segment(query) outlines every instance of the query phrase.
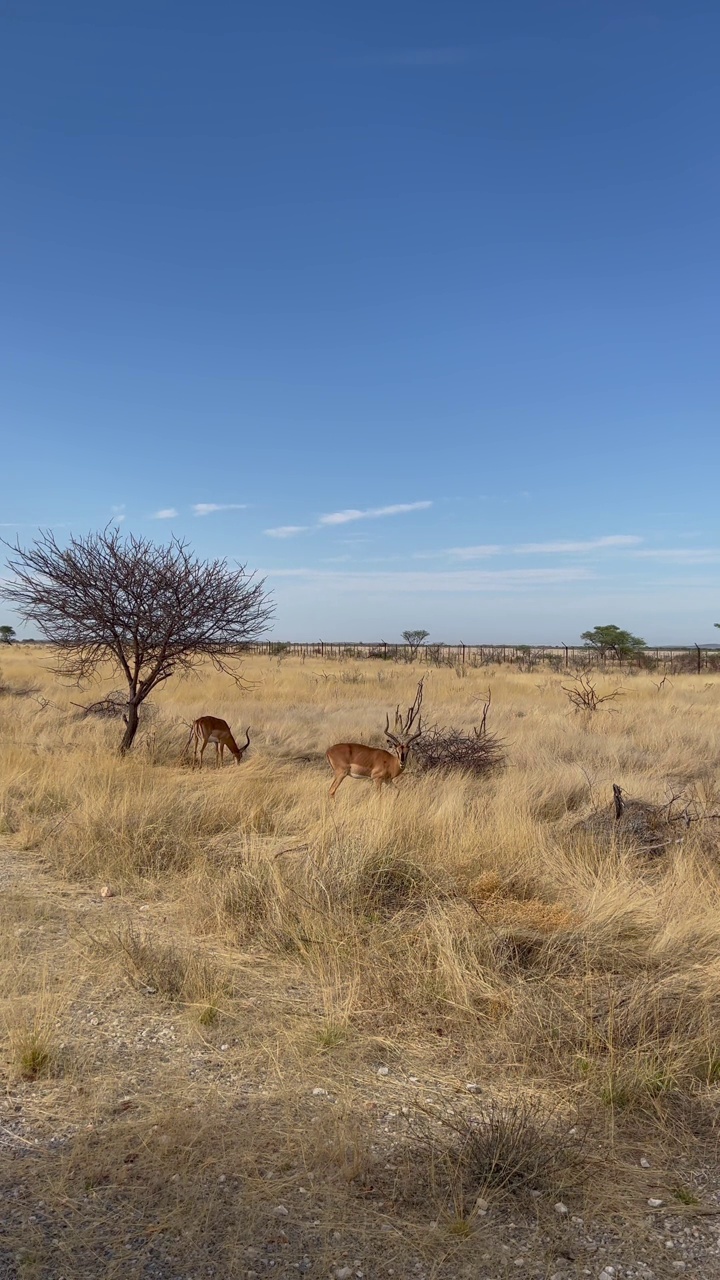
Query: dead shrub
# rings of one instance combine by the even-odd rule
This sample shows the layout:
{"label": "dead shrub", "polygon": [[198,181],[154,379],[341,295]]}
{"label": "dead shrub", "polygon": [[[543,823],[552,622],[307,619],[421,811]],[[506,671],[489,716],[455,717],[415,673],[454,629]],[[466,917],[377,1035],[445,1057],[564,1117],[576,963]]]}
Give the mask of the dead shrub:
{"label": "dead shrub", "polygon": [[429,1107],[415,1113],[410,1122],[416,1144],[429,1153],[439,1183],[438,1190],[444,1190],[458,1216],[463,1217],[473,1208],[479,1195],[489,1191],[515,1195],[525,1191],[538,1190],[557,1195],[581,1186],[588,1176],[585,1133],[579,1130],[575,1117],[569,1118],[558,1109],[548,1108],[538,1097],[521,1096],[508,1101],[495,1099],[459,1109],[456,1102]]}
{"label": "dead shrub", "polygon": [[232,995],[232,983],[229,975],[222,972],[211,958],[177,945],[159,940],[138,932],[131,926],[111,935],[110,944],[119,955],[129,976],[149,993],[158,993],[173,1001],[185,1004],[211,1004],[216,998]]}
{"label": "dead shrub", "polygon": [[584,674],[576,676],[572,686],[561,686],[571,704],[575,709],[585,711],[594,712],[602,705],[625,695],[620,687],[603,695],[599,694],[594,683],[589,676]]}
{"label": "dead shrub", "polygon": [[469,734],[452,727],[445,728],[436,726],[426,731],[414,747],[414,757],[422,770],[458,769],[477,775],[482,775],[501,765],[505,759],[505,752],[501,740],[493,734],[476,728]]}
{"label": "dead shrub", "polygon": [[604,851],[627,850],[653,857],[657,856],[681,839],[682,833],[673,822],[668,806],[635,799],[627,799],[620,788],[614,787],[615,796],[611,807],[596,810],[570,827],[570,833],[585,833],[592,837],[593,844]]}

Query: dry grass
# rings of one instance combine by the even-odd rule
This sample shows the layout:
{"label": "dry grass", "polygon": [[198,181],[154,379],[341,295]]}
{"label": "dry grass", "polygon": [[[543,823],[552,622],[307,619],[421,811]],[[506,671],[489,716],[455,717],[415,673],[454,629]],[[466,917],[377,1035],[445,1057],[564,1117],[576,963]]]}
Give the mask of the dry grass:
{"label": "dry grass", "polygon": [[[715,1129],[714,1092],[720,1073],[720,821],[675,825],[659,856],[648,858],[631,840],[599,839],[577,822],[611,801],[611,784],[654,804],[684,786],[711,809],[720,791],[720,677],[676,676],[669,696],[647,675],[624,674],[624,699],[589,716],[570,709],[559,677],[495,670],[432,670],[424,696],[432,720],[470,730],[490,682],[493,730],[506,743],[507,767],[484,778],[412,771],[385,794],[349,781],[332,803],[323,751],[334,740],[381,742],[385,711],[412,695],[417,679],[412,667],[373,662],[325,665],[258,658],[250,663],[245,694],[214,673],[165,689],[131,756],[117,757],[118,724],[77,714],[78,691],[63,689],[43,667],[43,651],[14,648],[3,656],[4,692],[0,693],[0,832],[9,848],[40,853],[51,883],[93,902],[62,927],[27,919],[33,894],[9,901],[0,970],[8,1082],[24,1080],[42,1112],[42,1089],[61,1089],[78,1130],[53,1174],[56,1192],[81,1209],[83,1178],[129,1222],[143,1196],[168,1241],[200,1204],[228,1275],[238,1274],[227,1215],[230,1183],[216,1190],[233,1142],[245,1240],[262,1226],[268,1176],[275,1205],[308,1183],[326,1275],[331,1221],[353,1222],[357,1249],[380,1249],[380,1215],[399,1215],[412,1256],[436,1256],[437,1233],[423,1231],[450,1211],[460,1249],[468,1213],[436,1171],[453,1163],[452,1143],[408,1194],[404,1167],[416,1169],[414,1128],[402,1119],[420,1086],[440,1113],[468,1082],[479,1081],[491,1100],[479,1107],[456,1163],[468,1186],[513,1187],[519,1150],[525,1171],[543,1170],[549,1196],[563,1190],[565,1144],[556,1117],[578,1113],[613,1171],[626,1142],[661,1151],[669,1165]],[[142,1114],[103,1111],[138,1070],[101,1045],[89,1057],[77,1010],[104,1004],[132,1022],[150,999],[171,1011],[184,1044],[226,1073],[199,1089],[184,1076],[148,1076]],[[206,712],[251,728],[252,748],[242,765],[194,772],[179,762],[189,721]],[[377,1131],[379,1065],[396,1081],[391,1124]],[[330,1124],[317,1125],[317,1082],[338,1100]],[[83,1130],[86,1116],[105,1116],[103,1141]],[[237,1113],[239,1079],[258,1090]],[[187,1245],[203,1263],[202,1242],[191,1230]],[[96,892],[106,883],[116,894],[102,906]],[[91,697],[114,688],[111,676]],[[167,1133],[164,1148],[147,1135]],[[167,1185],[171,1165],[181,1182]]]}

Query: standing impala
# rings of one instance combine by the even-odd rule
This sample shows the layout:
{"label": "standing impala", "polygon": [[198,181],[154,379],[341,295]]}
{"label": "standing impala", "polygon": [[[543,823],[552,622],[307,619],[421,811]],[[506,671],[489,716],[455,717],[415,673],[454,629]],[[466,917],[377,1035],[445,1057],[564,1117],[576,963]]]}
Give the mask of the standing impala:
{"label": "standing impala", "polygon": [[[395,715],[395,733],[391,732],[387,714],[385,736],[392,746],[391,751],[355,743],[343,743],[334,745],[327,750],[326,757],[334,773],[334,778],[330,788],[330,797],[334,797],[339,786],[347,776],[372,779],[379,791],[383,784],[396,780],[402,773],[413,744],[422,734],[421,710],[423,686],[422,679],[418,685],[415,701],[403,719],[398,705]],[[410,733],[417,719],[417,732]]]}
{"label": "standing impala", "polygon": [[185,750],[186,754],[191,741],[193,742],[193,769],[195,766],[199,750],[199,768],[202,768],[203,752],[210,741],[215,747],[215,762],[222,767],[225,746],[234,757],[237,764],[241,763],[244,753],[250,744],[249,727],[246,731],[246,741],[242,748],[238,746],[226,721],[213,716],[203,716],[193,722]]}

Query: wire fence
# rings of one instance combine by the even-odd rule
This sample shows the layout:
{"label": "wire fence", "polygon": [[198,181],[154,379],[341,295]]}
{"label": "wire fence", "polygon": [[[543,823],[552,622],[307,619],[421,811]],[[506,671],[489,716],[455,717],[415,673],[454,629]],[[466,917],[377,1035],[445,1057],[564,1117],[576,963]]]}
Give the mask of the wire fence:
{"label": "wire fence", "polygon": [[720,670],[720,648],[711,646],[661,647],[647,647],[631,656],[609,652],[604,653],[590,646],[543,646],[519,644],[422,644],[418,646],[381,642],[329,642],[321,640],[314,642],[257,641],[247,645],[247,651],[255,654],[281,658],[291,657],[349,660],[371,659],[395,662],[417,662],[435,665],[479,667],[494,664],[512,664],[531,669],[545,664],[548,668],[565,669],[598,665],[628,666],[637,665],[670,672]]}

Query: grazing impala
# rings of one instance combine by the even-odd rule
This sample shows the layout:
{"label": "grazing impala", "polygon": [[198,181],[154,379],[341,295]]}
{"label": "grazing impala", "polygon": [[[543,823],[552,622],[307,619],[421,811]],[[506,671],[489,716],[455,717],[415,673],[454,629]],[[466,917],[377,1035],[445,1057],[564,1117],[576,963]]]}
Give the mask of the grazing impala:
{"label": "grazing impala", "polygon": [[193,744],[193,769],[195,766],[199,750],[199,768],[202,768],[203,752],[210,741],[215,747],[215,762],[222,767],[225,746],[234,757],[237,764],[241,763],[245,751],[250,744],[249,727],[246,732],[246,741],[242,748],[238,746],[226,721],[213,716],[203,716],[193,722],[185,751],[186,753],[192,740]]}
{"label": "grazing impala", "polygon": [[[415,701],[404,719],[397,706],[395,716],[395,733],[391,732],[387,715],[385,735],[392,747],[390,751],[383,748],[373,748],[362,744],[352,743],[337,744],[328,749],[326,757],[334,773],[334,777],[329,793],[332,798],[346,776],[372,779],[379,791],[383,784],[396,780],[402,773],[414,742],[421,737],[423,730],[420,716],[423,683],[421,679],[418,685]],[[417,731],[411,735],[411,731],[417,719]]]}

